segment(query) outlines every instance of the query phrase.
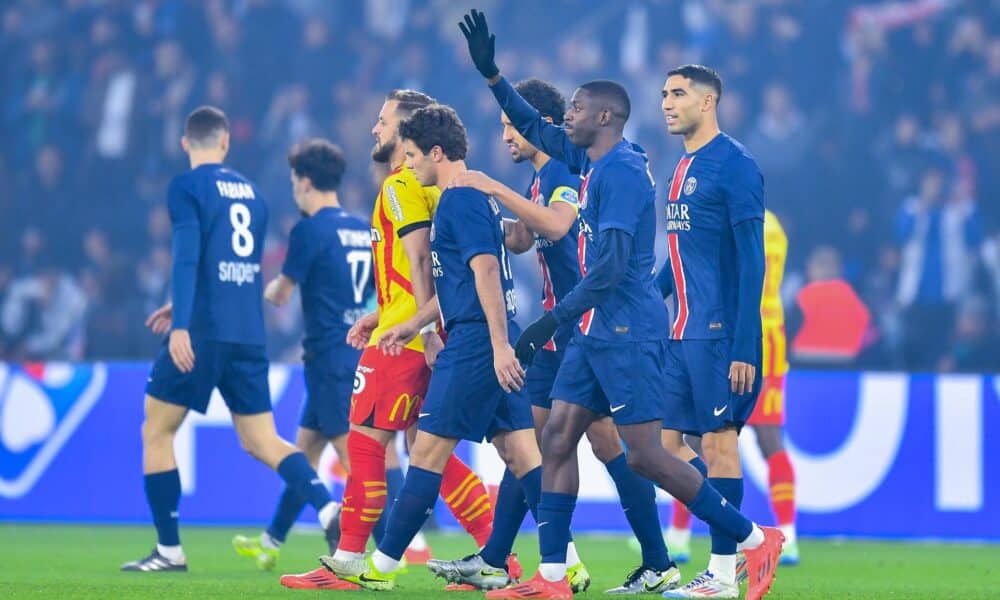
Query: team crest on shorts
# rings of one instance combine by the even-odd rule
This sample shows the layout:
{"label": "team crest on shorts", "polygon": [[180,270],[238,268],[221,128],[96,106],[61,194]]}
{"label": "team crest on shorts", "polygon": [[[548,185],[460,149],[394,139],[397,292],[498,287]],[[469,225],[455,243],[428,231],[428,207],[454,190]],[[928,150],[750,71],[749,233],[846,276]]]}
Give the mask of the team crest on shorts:
{"label": "team crest on shorts", "polygon": [[685,182],[684,187],[684,194],[690,196],[695,192],[697,185],[697,179],[693,176],[688,178]]}
{"label": "team crest on shorts", "polygon": [[435,227],[433,223],[433,221],[430,228],[429,239],[432,243],[435,239]]}

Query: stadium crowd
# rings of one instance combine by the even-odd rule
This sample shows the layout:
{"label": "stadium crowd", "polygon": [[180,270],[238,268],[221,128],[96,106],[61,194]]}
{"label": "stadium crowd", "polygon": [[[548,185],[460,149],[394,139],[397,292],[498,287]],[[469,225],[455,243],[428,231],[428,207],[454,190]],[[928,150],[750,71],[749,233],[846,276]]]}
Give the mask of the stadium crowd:
{"label": "stadium crowd", "polygon": [[[500,139],[499,116],[489,93],[474,75],[455,25],[468,6],[444,0],[370,0],[336,3],[319,0],[11,0],[0,9],[0,212],[0,357],[10,360],[149,359],[161,341],[143,328],[144,317],[168,297],[171,229],[164,202],[168,179],[187,168],[179,142],[186,114],[201,103],[221,106],[232,119],[231,163],[258,182],[270,202],[272,230],[266,245],[265,277],[280,267],[288,232],[298,217],[289,189],[286,153],[291,144],[309,136],[329,137],[344,148],[350,164],[339,196],[350,210],[369,217],[377,188],[371,169],[371,126],[388,89],[406,87],[423,90],[456,108],[470,131],[473,166],[521,189],[531,180],[526,165],[514,165]],[[789,263],[784,296],[793,303],[798,287],[817,278],[842,279],[852,286],[873,315],[858,366],[950,371],[1000,370],[1000,157],[1000,6],[990,1],[930,0],[863,2],[771,0],[631,0],[624,2],[480,0],[504,42],[498,63],[512,79],[534,76],[553,81],[566,93],[591,78],[623,81],[632,96],[633,114],[625,134],[645,148],[661,190],[683,148],[667,134],[658,105],[666,69],[692,61],[717,68],[726,83],[720,107],[722,128],[745,142],[766,176],[766,205],[779,215],[789,236]],[[297,301],[267,312],[272,359],[295,360],[302,328]],[[522,318],[531,318],[540,310],[533,256],[516,269]]]}

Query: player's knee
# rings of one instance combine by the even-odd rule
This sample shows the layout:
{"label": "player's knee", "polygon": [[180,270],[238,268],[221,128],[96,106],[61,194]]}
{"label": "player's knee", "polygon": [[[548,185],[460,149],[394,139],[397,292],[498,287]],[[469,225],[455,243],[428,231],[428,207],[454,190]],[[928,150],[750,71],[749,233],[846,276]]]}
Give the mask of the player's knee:
{"label": "player's knee", "polygon": [[558,426],[550,421],[543,430],[542,435],[542,455],[546,461],[559,461],[564,459],[576,450],[576,446],[579,440],[573,440],[571,435],[565,429]]}
{"label": "player's knee", "polygon": [[650,479],[654,479],[654,461],[658,458],[648,449],[637,448],[630,448],[626,455],[626,459],[629,467],[633,472],[645,478]]}
{"label": "player's knee", "polygon": [[143,423],[141,429],[141,433],[144,447],[148,448],[162,446],[172,446],[174,434],[174,432],[147,418]]}
{"label": "player's knee", "polygon": [[606,463],[618,457],[623,451],[620,441],[613,431],[607,431],[603,429],[598,431],[588,430],[587,435],[591,447],[594,454],[602,463]]}

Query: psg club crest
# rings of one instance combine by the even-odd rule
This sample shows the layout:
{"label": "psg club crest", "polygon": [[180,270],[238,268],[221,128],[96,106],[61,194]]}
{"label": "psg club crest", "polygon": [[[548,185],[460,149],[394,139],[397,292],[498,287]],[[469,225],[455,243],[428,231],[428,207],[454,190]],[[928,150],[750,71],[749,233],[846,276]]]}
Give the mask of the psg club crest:
{"label": "psg club crest", "polygon": [[689,196],[693,194],[697,187],[697,182],[696,178],[692,176],[686,180],[683,188],[685,195]]}

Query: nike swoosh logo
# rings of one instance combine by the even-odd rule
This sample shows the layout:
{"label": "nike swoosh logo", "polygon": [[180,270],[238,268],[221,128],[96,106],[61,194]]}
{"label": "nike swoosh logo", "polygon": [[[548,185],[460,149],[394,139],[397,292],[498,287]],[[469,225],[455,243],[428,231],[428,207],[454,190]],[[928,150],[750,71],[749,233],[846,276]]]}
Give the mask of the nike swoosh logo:
{"label": "nike swoosh logo", "polygon": [[620,410],[626,407],[627,406],[623,404],[623,405],[616,406],[612,406],[610,409],[611,413],[615,413]]}
{"label": "nike swoosh logo", "polygon": [[659,591],[656,589],[665,582],[666,578],[664,577],[659,580],[652,585],[646,582],[643,583],[644,591],[647,592],[652,592]]}
{"label": "nike swoosh logo", "polygon": [[430,415],[430,413],[419,413],[418,416],[418,418],[422,418]]}
{"label": "nike swoosh logo", "polygon": [[538,527],[541,527],[549,524],[549,522],[542,522],[537,524]]}
{"label": "nike swoosh logo", "polygon": [[728,407],[728,405],[726,405],[721,408],[717,408],[713,409],[714,416],[718,417],[724,413]]}

